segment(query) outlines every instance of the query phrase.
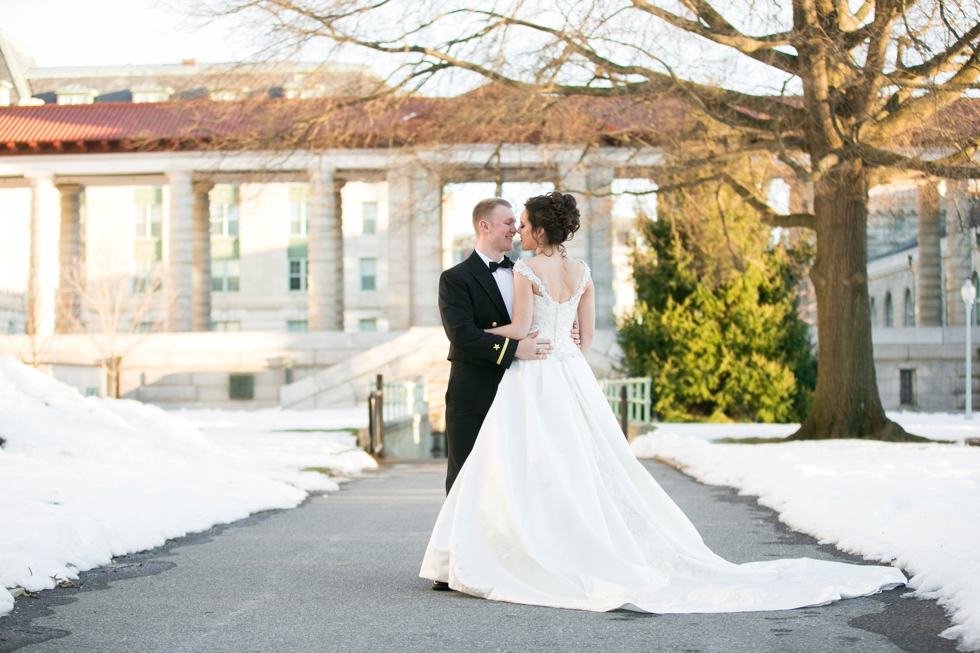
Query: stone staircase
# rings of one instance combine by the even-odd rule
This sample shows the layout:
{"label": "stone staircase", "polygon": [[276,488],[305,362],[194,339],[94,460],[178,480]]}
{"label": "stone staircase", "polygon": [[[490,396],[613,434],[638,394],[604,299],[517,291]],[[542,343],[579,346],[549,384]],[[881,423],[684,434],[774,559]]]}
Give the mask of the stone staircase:
{"label": "stone staircase", "polygon": [[[382,374],[386,381],[416,380],[425,377],[427,383],[425,399],[429,406],[430,421],[435,432],[444,432],[445,393],[451,364],[446,360],[449,344],[442,327],[416,327],[401,335],[328,368],[314,375],[280,388],[280,407],[291,409],[337,408],[354,407],[366,402],[370,386],[378,374]],[[596,333],[588,361],[598,377],[616,376],[616,365],[621,354],[614,330],[601,330]]]}

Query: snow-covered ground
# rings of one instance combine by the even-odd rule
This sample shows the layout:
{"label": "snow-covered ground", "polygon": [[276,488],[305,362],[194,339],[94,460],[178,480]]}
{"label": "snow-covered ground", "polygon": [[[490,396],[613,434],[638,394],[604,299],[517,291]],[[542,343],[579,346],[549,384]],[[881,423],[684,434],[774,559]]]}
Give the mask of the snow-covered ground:
{"label": "snow-covered ground", "polygon": [[136,402],[83,398],[76,391],[5,355],[0,358],[0,457],[0,616],[12,609],[13,598],[6,588],[23,587],[30,592],[53,587],[58,580],[77,578],[77,572],[109,563],[112,557],[159,546],[169,539],[240,519],[258,511],[296,507],[310,491],[334,491],[338,480],[303,468],[325,468],[340,479],[377,466],[357,445],[350,432],[322,430],[363,426],[363,411],[308,411],[304,413],[208,411],[172,413]]}
{"label": "snow-covered ground", "polygon": [[[749,425],[661,424],[656,432],[636,439],[631,446],[638,457],[656,457],[672,462],[702,483],[735,487],[743,494],[758,496],[761,504],[776,510],[787,525],[846,551],[872,559],[890,561],[911,575],[910,586],[920,598],[936,598],[951,615],[953,625],[943,635],[958,640],[961,650],[980,650],[980,448],[954,444],[899,444],[851,440],[778,443],[753,445],[710,442],[724,437],[779,437],[793,431],[793,426]],[[959,440],[980,435],[980,426],[957,415],[889,414],[911,432],[937,440]]]}
{"label": "snow-covered ground", "polygon": [[[934,440],[961,441],[967,438],[980,437],[980,415],[969,421],[965,420],[963,414],[928,413],[902,412],[887,412],[888,417],[902,426],[910,433]],[[719,424],[689,423],[661,423],[657,425],[660,430],[709,441],[727,438],[781,438],[789,436],[799,428],[799,424],[769,424],[747,423]]]}

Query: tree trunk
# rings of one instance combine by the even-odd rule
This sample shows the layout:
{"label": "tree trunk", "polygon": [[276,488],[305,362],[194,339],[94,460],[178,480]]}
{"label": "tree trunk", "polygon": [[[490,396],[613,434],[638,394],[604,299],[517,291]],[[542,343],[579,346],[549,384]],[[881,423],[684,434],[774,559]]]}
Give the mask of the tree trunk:
{"label": "tree trunk", "polygon": [[859,160],[842,164],[816,184],[814,210],[816,219],[817,255],[809,275],[816,291],[818,311],[818,381],[812,409],[801,427],[790,439],[861,438],[896,441],[918,440],[885,416],[880,400],[874,364],[867,280],[867,174]]}

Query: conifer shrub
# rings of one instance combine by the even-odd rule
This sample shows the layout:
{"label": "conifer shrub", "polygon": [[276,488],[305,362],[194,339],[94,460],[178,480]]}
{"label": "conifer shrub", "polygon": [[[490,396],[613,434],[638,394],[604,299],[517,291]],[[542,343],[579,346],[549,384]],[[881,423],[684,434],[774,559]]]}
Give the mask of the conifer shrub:
{"label": "conifer shrub", "polygon": [[715,215],[702,209],[694,220],[682,214],[695,203],[688,194],[660,212],[659,220],[638,217],[640,237],[632,259],[637,298],[634,310],[620,325],[619,341],[624,353],[623,370],[631,376],[651,376],[653,410],[664,421],[729,421],[798,422],[806,416],[816,383],[816,361],[807,326],[798,313],[797,289],[812,249],[804,243],[791,247],[782,242],[770,243],[769,232],[748,207]]}

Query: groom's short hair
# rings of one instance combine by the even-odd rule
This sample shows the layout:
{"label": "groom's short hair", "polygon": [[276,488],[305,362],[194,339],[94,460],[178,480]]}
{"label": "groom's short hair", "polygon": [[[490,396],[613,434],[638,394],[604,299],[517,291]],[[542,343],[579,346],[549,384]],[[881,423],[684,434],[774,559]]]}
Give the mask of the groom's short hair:
{"label": "groom's short hair", "polygon": [[472,223],[475,230],[480,221],[488,218],[488,217],[497,206],[505,206],[508,208],[513,208],[510,202],[502,198],[496,197],[482,200],[477,203],[474,208],[472,214]]}

